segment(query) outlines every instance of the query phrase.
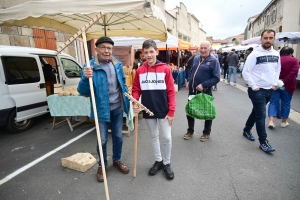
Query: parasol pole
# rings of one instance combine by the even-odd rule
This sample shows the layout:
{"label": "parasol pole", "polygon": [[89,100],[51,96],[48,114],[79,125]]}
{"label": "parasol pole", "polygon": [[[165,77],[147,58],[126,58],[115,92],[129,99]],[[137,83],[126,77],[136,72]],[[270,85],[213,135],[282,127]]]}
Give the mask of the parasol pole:
{"label": "parasol pole", "polygon": [[103,20],[104,24],[104,36],[107,36],[106,29],[106,17],[105,15]]}
{"label": "parasol pole", "polygon": [[[60,45],[58,49],[56,49],[56,55],[60,53],[62,51],[71,43],[77,38],[81,35],[82,35],[82,33],[87,31],[87,29],[88,29],[92,26],[97,22],[98,22],[101,17],[103,16],[101,12],[99,12],[101,13],[96,16],[89,22],[77,32],[71,37],[69,38],[67,42],[65,42],[61,47]],[[87,62],[89,60],[88,58]]]}
{"label": "parasol pole", "polygon": [[[137,157],[137,150],[138,134],[138,113],[136,113],[135,116],[135,125],[134,130],[135,128],[134,135],[134,164],[133,177],[136,177],[136,173]],[[155,115],[154,114],[142,104],[131,96],[131,95],[125,92],[124,95],[130,100],[139,106],[140,110],[145,110],[145,112],[149,114],[151,116]]]}
{"label": "parasol pole", "polygon": [[[109,196],[107,182],[105,167],[103,155],[102,148],[101,136],[100,135],[99,125],[97,112],[95,98],[93,84],[92,76],[89,79],[90,90],[92,102],[94,114],[96,129],[98,144],[100,154],[100,158],[102,165],[101,164],[103,174],[106,199],[108,200],[110,199]],[[86,64],[87,66],[85,67],[90,67],[90,63],[89,62],[87,45],[86,36],[85,32],[82,32],[83,41],[85,54]]]}

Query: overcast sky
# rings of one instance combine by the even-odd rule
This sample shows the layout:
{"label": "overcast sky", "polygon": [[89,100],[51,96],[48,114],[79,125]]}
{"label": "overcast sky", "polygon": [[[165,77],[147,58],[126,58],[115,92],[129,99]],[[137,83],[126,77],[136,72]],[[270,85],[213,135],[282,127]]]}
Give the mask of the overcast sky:
{"label": "overcast sky", "polygon": [[207,36],[213,36],[213,39],[224,39],[230,36],[234,36],[244,32],[247,22],[248,18],[257,14],[261,13],[266,6],[272,1],[270,0],[165,0],[166,10],[171,10],[177,6],[179,7],[181,1],[186,6],[189,13],[194,14],[201,23],[205,32],[207,33]]}

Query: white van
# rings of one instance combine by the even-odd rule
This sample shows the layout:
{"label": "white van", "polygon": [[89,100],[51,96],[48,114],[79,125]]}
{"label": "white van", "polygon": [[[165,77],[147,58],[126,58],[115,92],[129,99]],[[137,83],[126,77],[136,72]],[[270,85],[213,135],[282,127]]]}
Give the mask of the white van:
{"label": "white van", "polygon": [[56,79],[54,73],[57,73],[57,83],[62,84],[62,88],[77,87],[80,79],[82,69],[80,65],[76,62],[74,58],[67,54],[63,53],[56,55],[55,51],[43,49],[11,46],[4,46],[0,45],[0,126],[6,126],[6,129],[11,132],[18,133],[27,130],[32,126],[34,118],[49,112],[46,97],[54,93],[54,84],[56,84]]}

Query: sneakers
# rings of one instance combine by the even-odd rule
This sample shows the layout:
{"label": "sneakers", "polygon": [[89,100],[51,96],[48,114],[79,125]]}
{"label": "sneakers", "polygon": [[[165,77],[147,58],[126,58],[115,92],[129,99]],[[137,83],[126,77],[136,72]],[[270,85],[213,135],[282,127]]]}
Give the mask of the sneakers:
{"label": "sneakers", "polygon": [[156,175],[157,174],[159,170],[163,169],[163,161],[158,162],[157,160],[150,169],[148,174],[152,176]]}
{"label": "sneakers", "polygon": [[286,127],[290,124],[287,122],[285,123],[281,123],[281,127],[285,128]]}
{"label": "sneakers", "polygon": [[261,143],[259,147],[259,148],[265,152],[269,153],[275,151],[275,150],[269,143],[267,139],[266,141]]}
{"label": "sneakers", "polygon": [[228,82],[225,84],[230,85],[230,83]]}
{"label": "sneakers", "polygon": [[183,138],[186,140],[188,140],[194,135],[191,133],[186,133]]}
{"label": "sneakers", "polygon": [[248,140],[252,141],[256,140],[255,139],[251,132],[243,132],[243,136],[245,136]]}
{"label": "sneakers", "polygon": [[236,86],[236,83],[234,83],[234,86]]}
{"label": "sneakers", "polygon": [[200,141],[203,142],[207,141],[209,139],[210,135],[204,135],[204,134],[200,137]]}
{"label": "sneakers", "polygon": [[170,180],[174,179],[174,173],[171,168],[170,165],[171,164],[166,164],[168,165],[163,165],[163,170],[165,174],[166,179]]}
{"label": "sneakers", "polygon": [[274,122],[270,121],[268,127],[268,128],[272,129],[276,127],[275,126]]}

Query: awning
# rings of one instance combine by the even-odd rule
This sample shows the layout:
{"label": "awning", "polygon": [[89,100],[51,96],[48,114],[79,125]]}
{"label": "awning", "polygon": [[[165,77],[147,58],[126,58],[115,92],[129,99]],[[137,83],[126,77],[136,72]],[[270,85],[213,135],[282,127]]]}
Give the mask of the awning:
{"label": "awning", "polygon": [[97,15],[101,13],[103,14],[98,22],[86,31],[87,39],[99,38],[104,35],[111,37],[120,36],[128,36],[150,38],[162,41],[167,41],[166,20],[161,9],[149,2],[144,0],[112,0],[114,1],[100,0],[44,0],[42,1],[30,1],[5,9],[0,9],[0,25],[5,26],[20,26],[24,25],[51,28],[72,34],[74,34],[83,27]]}
{"label": "awning", "polygon": [[[137,49],[141,49],[142,47],[143,42],[150,38],[138,37],[139,38],[133,37],[111,37],[115,44],[113,45],[116,46],[132,46],[132,48]],[[169,49],[177,49],[178,47],[178,38],[168,33],[167,36],[167,41],[165,42],[163,42],[159,40],[153,40],[156,42],[158,49],[165,50],[167,45],[168,50]]]}

